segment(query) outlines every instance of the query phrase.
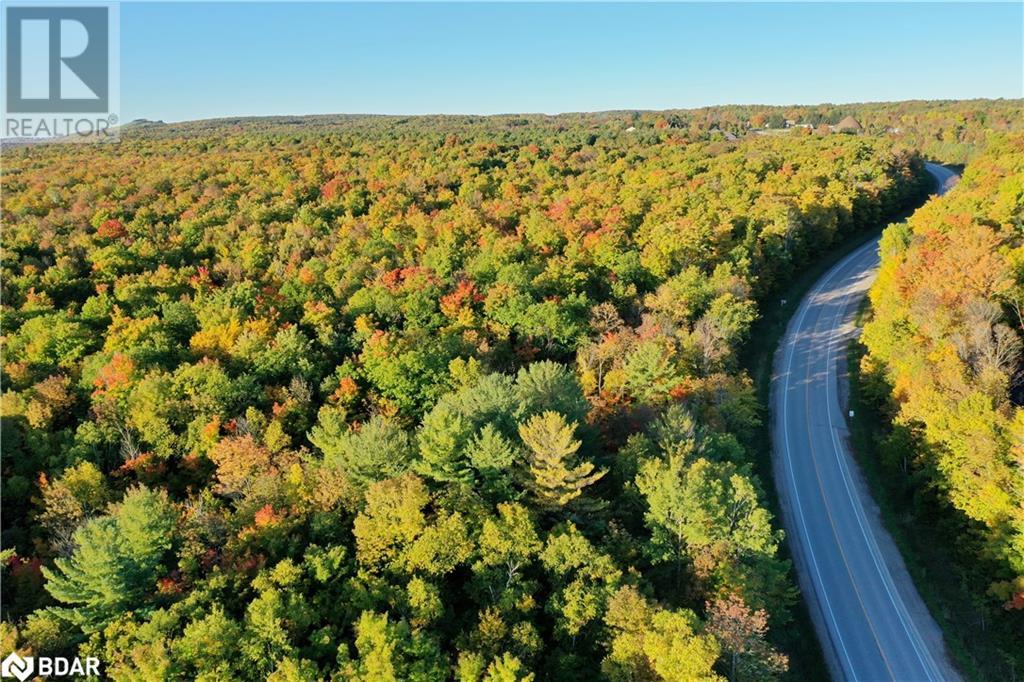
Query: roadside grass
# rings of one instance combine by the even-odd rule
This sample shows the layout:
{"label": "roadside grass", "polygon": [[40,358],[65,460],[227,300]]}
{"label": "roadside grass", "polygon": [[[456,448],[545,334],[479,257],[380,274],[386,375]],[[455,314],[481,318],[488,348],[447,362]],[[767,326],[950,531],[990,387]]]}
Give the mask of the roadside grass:
{"label": "roadside grass", "polygon": [[[847,255],[869,241],[879,237],[885,225],[853,232],[802,268],[762,301],[759,318],[752,327],[748,342],[741,357],[742,364],[752,378],[758,403],[761,407],[761,423],[755,440],[762,446],[755,449],[754,469],[762,483],[768,505],[777,523],[781,523],[782,515],[773,475],[771,427],[769,409],[774,356],[790,320],[803,299],[820,277]],[[773,643],[790,656],[790,668],[787,679],[798,680],[828,680],[830,676],[821,645],[817,637],[806,601],[801,597],[792,610],[793,622],[781,632],[773,630]],[[887,224],[903,221],[928,199],[924,196],[913,206],[897,214]],[[788,543],[783,543],[779,553],[792,562]]]}
{"label": "roadside grass", "polygon": [[[898,547],[915,586],[943,633],[947,649],[963,678],[973,681],[1006,680],[1012,682],[1018,679],[1018,670],[1024,673],[1024,656],[1019,632],[1014,632],[1012,623],[992,616],[993,607],[978,603],[977,595],[984,593],[986,582],[972,543],[963,541],[965,522],[961,514],[913,481],[897,467],[886,464],[880,443],[892,432],[891,419],[866,398],[860,364],[867,349],[855,339],[848,349],[849,407],[856,415],[849,423],[854,455],[874,500],[879,508],[882,522]],[[870,304],[865,298],[858,313],[856,324],[861,328],[870,316]]]}

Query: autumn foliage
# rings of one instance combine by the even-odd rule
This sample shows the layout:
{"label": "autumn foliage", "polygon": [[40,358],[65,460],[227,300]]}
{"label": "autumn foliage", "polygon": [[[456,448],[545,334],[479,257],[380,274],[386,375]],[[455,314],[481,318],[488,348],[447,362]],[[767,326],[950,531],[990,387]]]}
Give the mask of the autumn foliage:
{"label": "autumn foliage", "polygon": [[[972,107],[958,103],[936,110],[922,104],[858,109],[870,134],[746,135],[755,108],[542,117],[341,117],[205,122],[125,129],[118,145],[39,145],[3,151],[3,541],[18,559],[4,558],[4,639],[39,655],[98,655],[112,679],[231,679],[518,680],[761,679],[784,674],[789,661],[775,646],[792,621],[793,581],[754,465],[761,412],[739,357],[761,308],[791,275],[838,241],[880,224],[923,198],[926,178],[919,152],[877,123],[902,113],[930,132]],[[1020,194],[1006,184],[983,219],[966,207],[935,226],[942,247],[920,249],[891,295],[914,292],[952,306],[958,317],[931,316],[922,338],[937,339],[974,318],[992,321],[989,338],[961,333],[917,364],[942,363],[942,390],[967,391],[957,417],[995,427],[992,438],[957,427],[951,434],[972,440],[947,465],[953,489],[991,530],[993,551],[1015,557],[1010,463],[1016,446],[1005,326],[1018,267],[1009,214]],[[964,184],[1021,176],[989,164]],[[972,142],[983,123],[974,119],[952,142]],[[819,121],[849,112],[808,107],[804,114]],[[1003,104],[990,103],[991,121],[1003,121]],[[970,257],[970,269],[950,260],[950,251]],[[996,318],[973,301],[996,301]]]}
{"label": "autumn foliage", "polygon": [[957,187],[917,211],[906,224],[893,225],[883,235],[881,273],[870,294],[873,315],[862,336],[868,351],[861,364],[869,389],[882,409],[893,416],[895,427],[881,445],[890,473],[938,508],[920,508],[923,524],[948,506],[956,511],[944,517],[954,539],[949,553],[973,598],[1019,643],[1020,615],[1000,612],[1020,610],[1024,573],[1024,411],[1021,388],[1024,287],[1024,136],[993,136],[984,152],[970,163]]}

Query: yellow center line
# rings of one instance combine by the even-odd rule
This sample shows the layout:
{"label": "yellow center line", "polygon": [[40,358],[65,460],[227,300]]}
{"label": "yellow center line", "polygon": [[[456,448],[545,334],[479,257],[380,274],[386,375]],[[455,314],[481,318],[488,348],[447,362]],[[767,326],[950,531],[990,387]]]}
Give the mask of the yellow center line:
{"label": "yellow center line", "polygon": [[[805,385],[805,413],[807,424],[806,430],[815,474],[830,525],[845,568],[849,576],[854,592],[876,644],[891,678],[896,681],[896,677],[889,660],[882,646],[876,630],[867,611],[851,569],[837,530],[836,526],[818,465],[817,452],[811,434],[810,392],[811,376],[811,362],[805,362],[807,369]],[[818,327],[822,317],[819,313],[812,337],[818,333]],[[828,369],[826,365],[825,381],[828,381]]]}

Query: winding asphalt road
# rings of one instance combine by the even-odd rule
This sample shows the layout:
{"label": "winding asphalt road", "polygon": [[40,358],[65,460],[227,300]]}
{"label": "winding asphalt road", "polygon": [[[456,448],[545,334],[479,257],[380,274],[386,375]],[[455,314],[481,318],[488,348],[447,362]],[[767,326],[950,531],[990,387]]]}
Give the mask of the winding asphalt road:
{"label": "winding asphalt road", "polygon": [[[848,442],[845,401],[846,350],[855,333],[854,316],[876,274],[879,262],[877,240],[873,240],[846,256],[817,282],[793,316],[775,359],[771,396],[775,479],[802,592],[807,600],[834,677],[854,681],[896,680],[917,682],[960,679],[946,656],[941,633],[918,594],[862,480]],[[940,195],[954,183],[958,176],[944,167],[927,163],[927,171],[935,177]]]}

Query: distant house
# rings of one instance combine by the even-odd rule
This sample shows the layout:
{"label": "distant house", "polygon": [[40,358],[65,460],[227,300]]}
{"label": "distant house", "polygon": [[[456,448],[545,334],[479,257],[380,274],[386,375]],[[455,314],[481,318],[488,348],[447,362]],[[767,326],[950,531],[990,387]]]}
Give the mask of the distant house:
{"label": "distant house", "polygon": [[709,128],[708,132],[713,135],[717,134],[721,134],[725,140],[732,142],[738,141],[739,139],[736,135],[729,131],[724,131],[717,127],[712,127],[714,128]]}
{"label": "distant house", "polygon": [[843,133],[852,133],[857,134],[863,132],[863,128],[856,119],[851,116],[845,116],[839,123],[832,127],[832,131]]}

